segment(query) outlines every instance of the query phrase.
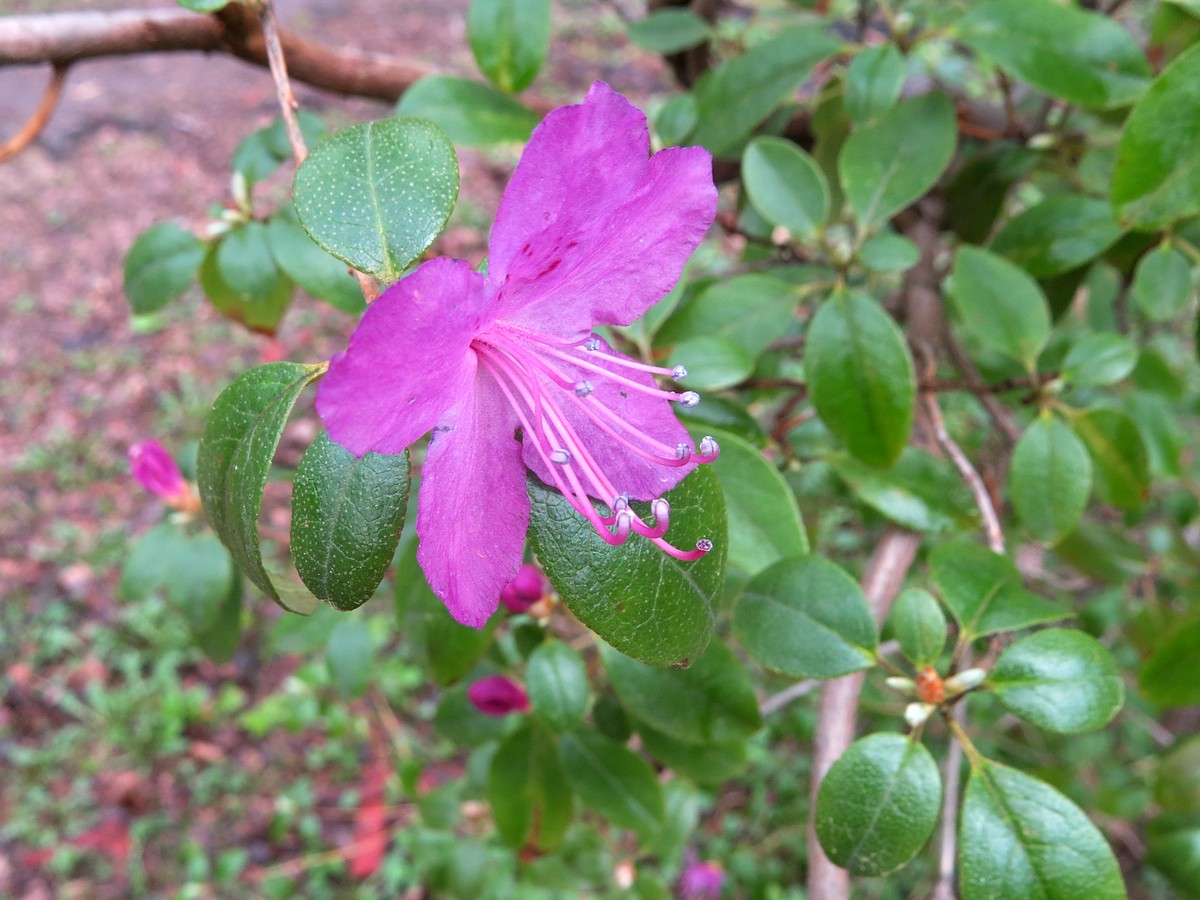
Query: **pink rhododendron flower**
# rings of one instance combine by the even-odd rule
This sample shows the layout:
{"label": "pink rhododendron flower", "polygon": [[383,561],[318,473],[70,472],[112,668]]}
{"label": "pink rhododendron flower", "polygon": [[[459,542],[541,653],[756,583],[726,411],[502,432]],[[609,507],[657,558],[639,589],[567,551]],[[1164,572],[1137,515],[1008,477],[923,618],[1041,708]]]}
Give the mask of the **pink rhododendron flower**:
{"label": "pink rhododendron flower", "polygon": [[490,716],[503,716],[513,712],[528,712],[530,703],[525,689],[518,683],[504,676],[495,675],[483,678],[473,683],[468,689],[468,698],[479,711]]}
{"label": "pink rhododendron flower", "polygon": [[199,507],[199,502],[190,484],[183,476],[170,453],[157,441],[152,439],[131,446],[128,451],[132,475],[143,487],[166,501],[170,505],[181,510],[196,511]]}
{"label": "pink rhododendron flower", "polygon": [[[635,531],[679,559],[697,559],[712,546],[703,540],[693,549],[678,549],[665,540],[669,509],[660,497],[700,463],[714,460],[719,449],[710,437],[694,448],[669,403],[696,404],[698,395],[660,389],[653,375],[685,376],[687,372],[646,365],[615,352],[593,330],[599,325],[629,325],[672,288],[714,218],[717,199],[707,150],[671,147],[651,157],[645,116],[606,85],[597,82],[583,104],[556,109],[536,128],[503,197],[490,239],[488,275],[479,274],[465,261],[438,259],[426,262],[371,304],[344,352],[334,357],[317,391],[317,406],[332,439],[355,454],[400,452],[432,429],[418,506],[419,561],[431,587],[459,622],[481,628],[496,609],[503,587],[518,574],[529,516],[526,468],[557,488],[608,544],[619,544]],[[644,523],[629,507],[629,499],[653,500],[654,524]],[[589,497],[607,504],[608,515],[597,513]]]}
{"label": "pink rhododendron flower", "polygon": [[698,861],[693,854],[689,854],[690,860],[681,875],[677,885],[677,896],[682,900],[719,900],[725,880],[725,873],[719,864],[711,861]]}
{"label": "pink rhododendron flower", "polygon": [[546,579],[540,569],[534,565],[526,564],[521,566],[517,576],[504,587],[500,596],[500,602],[513,613],[526,612],[543,597],[547,590]]}

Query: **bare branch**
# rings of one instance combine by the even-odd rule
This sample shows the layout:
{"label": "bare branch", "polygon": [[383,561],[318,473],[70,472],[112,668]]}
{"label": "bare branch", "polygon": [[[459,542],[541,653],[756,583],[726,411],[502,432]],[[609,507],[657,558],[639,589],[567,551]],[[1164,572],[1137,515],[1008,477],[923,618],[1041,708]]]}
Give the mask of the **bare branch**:
{"label": "bare branch", "polygon": [[261,0],[261,20],[270,71],[276,86],[276,91],[288,139],[292,149],[296,165],[299,166],[307,156],[307,150],[296,112],[298,105],[290,84],[285,57],[281,44],[275,13],[273,0]]}
{"label": "bare branch", "polygon": [[60,98],[65,81],[68,65],[55,63],[50,80],[35,111],[18,132],[0,146],[0,164],[15,156],[35,141],[47,124]]}

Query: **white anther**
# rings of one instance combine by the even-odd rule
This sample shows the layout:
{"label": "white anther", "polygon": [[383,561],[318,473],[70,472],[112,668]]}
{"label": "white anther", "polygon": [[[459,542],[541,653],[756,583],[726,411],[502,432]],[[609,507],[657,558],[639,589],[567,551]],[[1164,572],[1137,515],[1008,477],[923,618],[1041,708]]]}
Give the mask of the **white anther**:
{"label": "white anther", "polygon": [[715,439],[711,436],[706,436],[702,438],[699,447],[699,452],[704,456],[709,457],[718,455],[720,451],[719,445]]}
{"label": "white anther", "polygon": [[570,463],[571,459],[571,455],[569,451],[565,449],[556,449],[549,454],[551,461],[560,466],[564,466]]}
{"label": "white anther", "polygon": [[705,539],[701,539],[696,542],[696,549],[706,553],[710,552],[713,548],[713,544],[711,540]]}
{"label": "white anther", "polygon": [[672,368],[671,375],[672,379],[676,381],[680,381],[687,377],[688,371],[685,366],[680,365]]}
{"label": "white anther", "polygon": [[598,338],[590,338],[584,343],[584,348],[589,351],[598,351],[602,349],[604,343]]}
{"label": "white anther", "polygon": [[669,515],[669,504],[665,499],[659,498],[651,502],[651,510],[656,520],[660,521],[666,519]]}
{"label": "white anther", "polygon": [[694,391],[687,391],[680,395],[678,402],[685,408],[692,408],[698,405],[700,401],[700,395]]}
{"label": "white anther", "polygon": [[594,387],[590,381],[582,380],[575,383],[574,388],[574,392],[577,397],[585,397],[594,391]]}
{"label": "white anther", "polygon": [[676,448],[675,455],[677,460],[686,460],[691,454],[691,448],[685,443],[679,443]]}
{"label": "white anther", "polygon": [[613,501],[611,505],[614,514],[619,513],[629,508],[629,499],[627,495],[622,494],[617,496]]}

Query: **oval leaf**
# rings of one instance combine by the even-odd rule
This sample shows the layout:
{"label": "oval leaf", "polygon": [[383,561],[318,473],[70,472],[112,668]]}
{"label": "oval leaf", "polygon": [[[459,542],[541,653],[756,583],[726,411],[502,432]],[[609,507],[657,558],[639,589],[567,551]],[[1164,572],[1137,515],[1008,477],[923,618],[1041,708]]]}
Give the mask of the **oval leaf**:
{"label": "oval leaf", "polygon": [[1124,683],[1111,654],[1095,639],[1080,631],[1065,629],[1048,629],[1025,637],[1008,647],[1001,655],[989,677],[989,684],[1000,699],[1011,711],[1040,728],[1059,733],[1081,733],[1102,727],[1114,717],[1123,703]]}
{"label": "oval leaf", "polygon": [[391,118],[342,128],[317,145],[296,173],[293,187],[295,209],[304,228],[319,245],[338,259],[389,284],[397,280],[405,269],[427,249],[445,225],[457,199],[459,179],[456,159],[452,145],[434,125],[417,119]]}
{"label": "oval leaf", "polygon": [[555,731],[565,731],[580,725],[585,714],[588,698],[588,678],[583,660],[575,650],[562,641],[549,640],[536,648],[530,656],[526,670],[525,683],[533,711]]}
{"label": "oval leaf", "polygon": [[1012,504],[1022,522],[1035,538],[1048,544],[1055,544],[1075,529],[1084,511],[1091,488],[1092,464],[1085,445],[1064,422],[1047,415],[1032,422],[1019,440],[1014,451],[1009,474],[1009,487]]}
{"label": "oval leaf", "polygon": [[355,609],[373,596],[393,558],[404,522],[408,499],[410,467],[407,451],[394,455],[366,454],[360,459],[335,443],[323,431],[306,451],[294,479],[291,531],[291,551],[298,573],[313,594],[341,610]]}
{"label": "oval leaf", "polygon": [[836,565],[821,558],[812,556],[801,559],[784,559],[758,575],[745,587],[734,614],[734,630],[747,652],[765,666],[797,678],[832,678],[872,666],[877,639],[876,623],[862,591],[857,582]]}
{"label": "oval leaf", "polygon": [[705,335],[688,339],[677,346],[668,362],[668,366],[684,365],[688,372],[687,383],[690,388],[701,390],[715,390],[733,386],[747,379],[753,372],[755,362],[745,349],[727,337],[719,335]]}
{"label": "oval leaf", "polygon": [[899,734],[878,733],[856,741],[832,765],[819,787],[814,824],[818,838],[829,860],[858,876],[878,876],[897,870],[912,860],[928,840],[937,821],[941,799],[941,781],[937,766],[926,747]]}
{"label": "oval leaf", "polygon": [[1154,322],[1168,321],[1184,310],[1192,292],[1192,267],[1180,252],[1170,247],[1160,246],[1142,257],[1135,272],[1131,291],[1137,306],[1147,318]]}
{"label": "oval leaf", "polygon": [[701,784],[716,785],[738,776],[745,770],[747,763],[746,741],[740,740],[716,743],[694,744],[677,740],[651,727],[645,723],[639,722],[637,726],[644,750],[665,766]]}
{"label": "oval leaf", "polygon": [[549,45],[551,18],[550,0],[472,0],[468,11],[467,24],[468,38],[479,69],[501,90],[511,93],[522,91],[534,80],[545,61]]}
{"label": "oval leaf", "polygon": [[493,757],[488,775],[487,793],[497,831],[505,843],[516,848],[531,847],[540,851],[552,850],[560,843],[572,819],[573,798],[556,744],[543,730],[527,724],[512,734],[500,746]]}
{"label": "oval leaf", "polygon": [[748,144],[742,159],[742,176],[745,189],[753,205],[770,224],[782,226],[797,236],[808,237],[819,231],[828,217],[830,202],[829,187],[820,168],[813,158],[791,141],[775,137],[758,137]]}
{"label": "oval leaf", "polygon": [[124,289],[134,315],[145,315],[156,311],[181,296],[194,279],[206,252],[206,244],[194,235],[171,223],[161,223],[140,234],[130,249],[124,263]]}
{"label": "oval leaf", "polygon": [[[528,485],[531,504],[529,539],[543,569],[573,613],[590,629],[622,652],[655,666],[686,665],[702,653],[712,633],[715,600],[724,586],[727,540],[723,495],[714,473],[702,465],[665,496],[671,507],[671,524],[668,538],[676,547],[692,548],[699,539],[711,540],[714,549],[696,562],[682,562],[660,551],[652,542],[633,536],[622,545],[612,546],[602,540],[587,521],[575,511],[561,494],[531,476]],[[647,516],[645,504],[634,503],[637,514]]]}
{"label": "oval leaf", "polygon": [[1142,694],[1152,702],[1165,707],[1189,706],[1200,703],[1200,680],[1195,677],[1196,649],[1200,644],[1200,616],[1178,625],[1160,641],[1152,654],[1143,667],[1139,677],[1139,686]]}
{"label": "oval leaf", "polygon": [[[796,291],[794,286],[780,279],[761,274],[748,274],[714,284],[671,315],[658,332],[658,343],[669,345],[704,336],[718,336],[727,338],[742,347],[752,357],[756,357],[795,322]],[[689,361],[682,359],[684,366]]]}
{"label": "oval leaf", "polygon": [[907,66],[904,58],[892,43],[869,46],[859,52],[847,67],[845,75],[845,92],[843,100],[847,114],[856,123],[863,123],[889,110],[899,98],[906,78]]}
{"label": "oval leaf", "polygon": [[872,466],[887,467],[893,464],[905,447],[912,424],[916,390],[911,359],[903,335],[891,317],[871,297],[853,292],[838,292],[819,308],[808,328],[804,360],[810,396],[822,420],[856,458]]}
{"label": "oval leaf", "polygon": [[1049,198],[1028,209],[1008,222],[991,243],[990,250],[1008,258],[1037,278],[1059,275],[1094,259],[1115,243],[1122,233],[1113,216],[1110,203],[1083,196],[1073,195]]}
{"label": "oval leaf", "polygon": [[629,25],[629,39],[635,46],[650,52],[664,55],[677,53],[707,41],[710,37],[710,30],[707,22],[690,10],[678,8],[663,8]]}
{"label": "oval leaf", "polygon": [[845,454],[835,454],[827,457],[828,465],[862,502],[889,519],[914,531],[945,532],[976,524],[972,500],[960,477],[950,462],[913,447],[907,447],[891,469],[881,470],[866,465]]}
{"label": "oval leaf", "polygon": [[1010,262],[985,250],[964,245],[956,253],[950,290],[964,325],[980,341],[1022,363],[1030,370],[1035,369],[1037,358],[1049,337],[1051,323],[1046,299],[1037,283],[1022,269]]}
{"label": "oval leaf", "polygon": [[1149,493],[1150,479],[1148,453],[1140,433],[1131,419],[1121,411],[1101,408],[1091,410],[1074,418],[1071,424],[1090,452],[1095,466],[1094,475],[1095,491],[1098,499],[1123,509],[1136,509],[1144,503]]}
{"label": "oval leaf", "polygon": [[906,658],[918,669],[933,665],[942,653],[947,635],[947,623],[940,606],[930,593],[920,588],[911,588],[902,592],[895,601],[890,616],[893,631]]}
{"label": "oval leaf", "polygon": [[370,684],[374,668],[373,649],[370,631],[365,622],[356,618],[342,618],[330,633],[326,651],[326,660],[334,687],[343,698],[352,699],[361,696]]}
{"label": "oval leaf", "polygon": [[960,819],[960,887],[963,900],[1022,900],[1033,897],[1086,897],[1090,900],[1120,900],[1126,896],[1117,862],[1102,835],[1075,804],[1049,785],[1016,770],[991,761],[984,761],[971,771]]}
{"label": "oval leaf", "polygon": [[267,240],[272,254],[280,269],[307,293],[344,312],[357,315],[363,311],[366,305],[361,289],[344,264],[327,253],[316,244],[296,221],[283,215],[271,217],[266,226]]}
{"label": "oval leaf", "polygon": [[197,455],[197,480],[206,518],[245,575],[263,592],[293,611],[309,614],[316,608],[316,599],[308,595],[304,600],[285,600],[263,566],[258,533],[258,519],[268,472],[287,418],[301,391],[323,373],[325,367],[281,362],[259,366],[241,375],[219,395],[209,415]]}
{"label": "oval leaf", "polygon": [[462,78],[435,75],[422,78],[405,91],[396,108],[396,114],[425,119],[438,126],[453,143],[480,147],[503,143],[526,142],[538,121],[537,114],[508,95],[487,84]]}
{"label": "oval leaf", "polygon": [[1072,345],[1062,363],[1062,377],[1074,386],[1083,387],[1105,386],[1122,380],[1132,372],[1138,360],[1138,349],[1131,339],[1117,333],[1092,333],[1085,336]]}
{"label": "oval leaf", "polygon": [[201,286],[215,308],[228,318],[240,323],[250,330],[269,335],[274,334],[293,297],[294,286],[290,279],[272,265],[273,270],[268,279],[261,282],[269,292],[262,294],[247,294],[232,288],[225,276],[219,251],[222,242],[211,246],[201,266],[199,274]]}
{"label": "oval leaf", "polygon": [[649,765],[641,756],[589,729],[563,735],[560,746],[568,781],[584,803],[618,826],[633,829],[644,843],[650,843],[662,828],[665,814],[662,788]]}

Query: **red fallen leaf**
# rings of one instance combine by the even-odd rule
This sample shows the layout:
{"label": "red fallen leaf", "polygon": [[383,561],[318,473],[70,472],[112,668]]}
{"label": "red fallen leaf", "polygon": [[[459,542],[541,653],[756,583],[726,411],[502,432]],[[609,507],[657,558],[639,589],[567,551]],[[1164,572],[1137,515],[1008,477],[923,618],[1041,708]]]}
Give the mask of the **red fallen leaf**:
{"label": "red fallen leaf", "polygon": [[354,842],[348,859],[350,876],[361,881],[374,873],[382,863],[390,835],[387,826],[387,818],[385,802],[385,786],[392,769],[385,760],[376,759],[366,766],[361,791],[361,801],[354,823]]}
{"label": "red fallen leaf", "polygon": [[91,850],[108,855],[116,868],[123,869],[127,861],[132,845],[127,825],[117,817],[107,817],[92,828],[71,839],[70,843],[79,848]]}
{"label": "red fallen leaf", "polygon": [[38,868],[50,861],[56,851],[52,848],[45,848],[40,850],[26,850],[21,855],[21,864],[23,868]]}
{"label": "red fallen leaf", "polygon": [[288,355],[288,349],[281,341],[273,339],[263,346],[260,352],[260,362],[264,363],[277,362],[286,359]]}

